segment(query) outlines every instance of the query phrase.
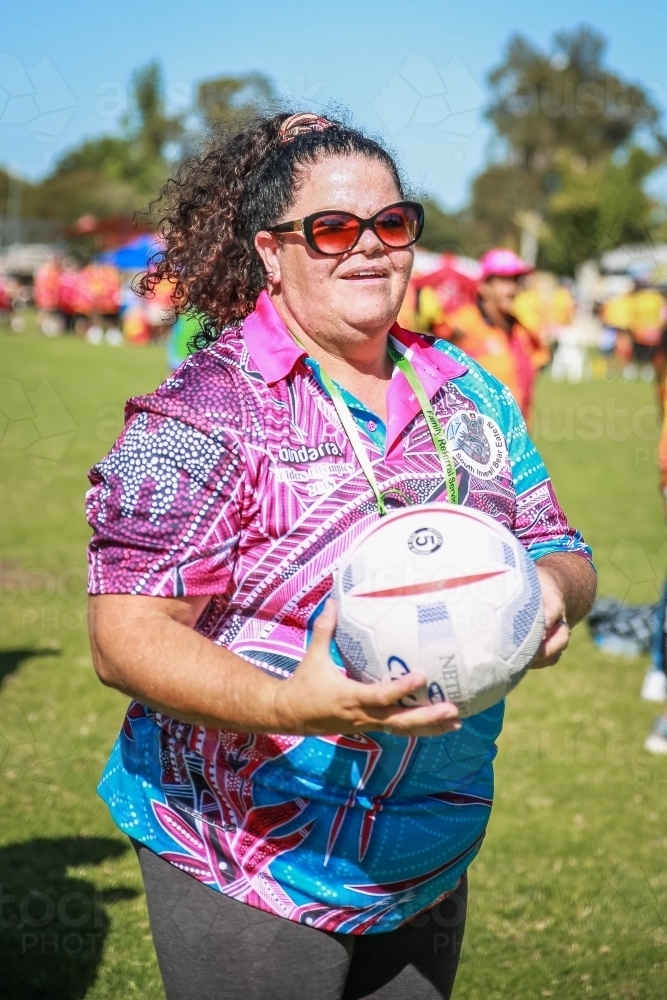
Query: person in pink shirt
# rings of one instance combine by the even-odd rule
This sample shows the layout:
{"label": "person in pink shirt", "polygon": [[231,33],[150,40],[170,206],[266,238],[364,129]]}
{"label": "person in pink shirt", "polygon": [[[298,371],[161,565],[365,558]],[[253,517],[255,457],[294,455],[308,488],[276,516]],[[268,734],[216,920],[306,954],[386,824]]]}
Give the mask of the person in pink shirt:
{"label": "person in pink shirt", "polygon": [[[588,612],[596,585],[588,548],[560,509],[546,472],[509,391],[455,346],[414,335],[395,324],[424,219],[421,205],[406,198],[397,168],[386,150],[351,127],[310,114],[259,117],[194,159],[173,183],[162,230],[165,246],[143,284],[172,280],[178,307],[200,315],[199,348],[154,393],[129,400],[124,432],[90,474],[90,616],[93,657],[100,679],[133,698],[99,788],[112,816],[137,849],[160,968],[169,1000],[225,996],[250,1000],[447,999],[454,983],[465,923],[468,869],[484,838],[493,796],[492,764],[503,717],[503,703],[462,722],[451,702],[403,709],[400,701],[425,683],[418,675],[366,686],[347,677],[333,638],[336,611],[329,597],[338,561],[358,535],[390,509],[448,498],[490,513],[518,537],[537,564],[548,622],[535,666],[555,664],[569,640],[570,628]],[[443,435],[456,484],[454,489],[440,462]],[[424,404],[411,389],[405,372],[422,382]],[[440,426],[437,449],[430,429]]]}

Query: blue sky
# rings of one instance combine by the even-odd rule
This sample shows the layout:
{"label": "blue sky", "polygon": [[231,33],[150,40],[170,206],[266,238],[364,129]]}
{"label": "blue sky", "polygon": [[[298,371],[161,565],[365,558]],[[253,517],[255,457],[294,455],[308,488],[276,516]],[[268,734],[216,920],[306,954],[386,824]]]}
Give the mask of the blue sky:
{"label": "blue sky", "polygon": [[[197,81],[208,77],[259,70],[272,78],[286,95],[317,109],[337,103],[349,108],[358,123],[389,140],[416,189],[434,193],[447,207],[458,207],[465,201],[470,180],[493,151],[489,129],[480,119],[487,96],[486,74],[500,59],[508,37],[517,30],[542,47],[547,45],[554,32],[587,22],[609,39],[607,65],[648,87],[659,104],[667,110],[667,4],[662,0],[646,0],[632,5],[618,0],[561,0],[557,3],[475,0],[455,4],[445,0],[248,0],[244,3],[162,0],[158,3],[118,0],[106,4],[70,0],[65,4],[34,0],[14,1],[13,17],[6,8],[0,54],[0,163],[32,179],[45,174],[56,157],[86,136],[113,132],[122,108],[132,70],[154,58],[161,62],[172,104],[186,104]],[[667,177],[655,183],[667,195]]]}

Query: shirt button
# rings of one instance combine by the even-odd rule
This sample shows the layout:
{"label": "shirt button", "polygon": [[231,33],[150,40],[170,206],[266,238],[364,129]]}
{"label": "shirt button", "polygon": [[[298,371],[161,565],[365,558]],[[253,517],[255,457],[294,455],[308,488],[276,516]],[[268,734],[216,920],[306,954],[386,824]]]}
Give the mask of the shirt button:
{"label": "shirt button", "polygon": [[367,423],[367,427],[370,432],[374,432],[377,428],[377,424],[374,420],[369,420]]}

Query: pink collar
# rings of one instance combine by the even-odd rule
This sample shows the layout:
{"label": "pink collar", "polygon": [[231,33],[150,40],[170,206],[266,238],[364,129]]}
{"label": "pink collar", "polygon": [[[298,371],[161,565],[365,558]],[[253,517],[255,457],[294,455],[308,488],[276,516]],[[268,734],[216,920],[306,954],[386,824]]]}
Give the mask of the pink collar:
{"label": "pink collar", "polygon": [[[255,310],[243,322],[243,334],[250,356],[267,384],[273,385],[287,377],[300,359],[307,356],[307,352],[297,345],[272,303],[267,292],[263,290],[258,298]],[[433,397],[446,381],[462,376],[468,369],[444,353],[431,346],[420,336],[394,324],[390,331],[392,337],[406,348],[406,355],[414,367],[429,398]],[[398,372],[391,381],[388,391],[387,455],[405,427],[420,411],[419,402],[402,373]]]}
{"label": "pink collar", "polygon": [[[272,303],[267,292],[263,289],[258,298],[255,310],[243,322],[243,333],[248,351],[261,375],[269,385],[275,384],[288,376],[299,359],[307,356],[307,352],[297,345]],[[390,332],[394,338],[408,348],[408,357],[421,376],[425,375],[438,381],[438,388],[446,381],[464,374],[467,368],[428,344],[422,337],[395,324]],[[424,381],[425,389],[429,390],[428,383]]]}
{"label": "pink collar", "polygon": [[268,385],[272,385],[286,378],[290,373],[299,359],[307,356],[305,349],[297,345],[271,301],[267,291],[263,289],[258,298],[255,309],[243,322],[243,334],[248,351],[258,370]]}

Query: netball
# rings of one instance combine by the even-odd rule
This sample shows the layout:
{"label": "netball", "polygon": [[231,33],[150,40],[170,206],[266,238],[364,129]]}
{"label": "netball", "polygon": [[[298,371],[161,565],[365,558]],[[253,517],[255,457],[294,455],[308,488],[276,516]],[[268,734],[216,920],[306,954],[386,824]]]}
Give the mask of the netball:
{"label": "netball", "polygon": [[521,680],[539,648],[544,629],[544,614],[537,571],[522,545],[507,529],[481,511],[444,504],[430,504],[394,512],[373,525],[353,546],[338,569],[335,585],[338,614],[336,641],[349,676],[368,683],[412,672],[424,673],[428,684],[415,696],[416,702],[454,701],[463,717],[474,715],[497,703]]}

